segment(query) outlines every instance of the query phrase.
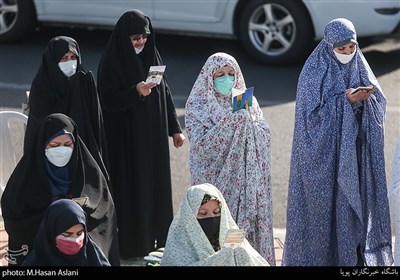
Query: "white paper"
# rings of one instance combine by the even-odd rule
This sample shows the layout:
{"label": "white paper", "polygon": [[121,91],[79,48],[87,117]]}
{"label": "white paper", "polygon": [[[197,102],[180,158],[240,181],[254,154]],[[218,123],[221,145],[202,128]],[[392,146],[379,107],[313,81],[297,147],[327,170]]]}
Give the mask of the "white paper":
{"label": "white paper", "polygon": [[161,82],[162,78],[165,71],[166,66],[164,65],[160,66],[152,66],[150,67],[146,81],[146,84],[151,83],[156,83],[158,86]]}
{"label": "white paper", "polygon": [[75,198],[72,198],[72,200],[76,202],[82,207],[86,205],[88,201],[89,197],[79,197]]}
{"label": "white paper", "polygon": [[224,241],[224,247],[235,248],[239,247],[242,243],[244,238],[244,234],[243,230],[239,229],[230,229],[228,232],[226,237]]}

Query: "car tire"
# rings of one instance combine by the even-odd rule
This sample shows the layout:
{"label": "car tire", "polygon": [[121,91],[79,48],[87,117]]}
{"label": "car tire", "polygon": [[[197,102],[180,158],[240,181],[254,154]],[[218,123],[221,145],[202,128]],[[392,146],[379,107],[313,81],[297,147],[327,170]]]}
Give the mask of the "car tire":
{"label": "car tire", "polygon": [[35,29],[37,21],[36,20],[36,15],[34,5],[32,0],[3,0],[0,9],[0,16],[3,23],[0,30],[0,42],[10,42],[19,40],[24,38],[24,37]]}
{"label": "car tire", "polygon": [[238,30],[238,35],[244,47],[250,55],[258,61],[273,65],[285,65],[298,62],[306,57],[310,52],[313,45],[314,33],[309,14],[305,7],[301,1],[283,0],[254,0],[248,2],[243,9],[240,18]]}

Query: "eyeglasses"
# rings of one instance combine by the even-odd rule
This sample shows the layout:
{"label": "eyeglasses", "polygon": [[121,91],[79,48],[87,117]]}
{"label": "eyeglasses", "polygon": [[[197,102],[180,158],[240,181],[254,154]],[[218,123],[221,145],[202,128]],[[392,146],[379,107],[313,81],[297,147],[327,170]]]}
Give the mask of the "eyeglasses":
{"label": "eyeglasses", "polygon": [[135,41],[139,41],[141,39],[147,39],[147,37],[151,34],[137,34],[139,35],[134,35],[130,36],[130,39]]}

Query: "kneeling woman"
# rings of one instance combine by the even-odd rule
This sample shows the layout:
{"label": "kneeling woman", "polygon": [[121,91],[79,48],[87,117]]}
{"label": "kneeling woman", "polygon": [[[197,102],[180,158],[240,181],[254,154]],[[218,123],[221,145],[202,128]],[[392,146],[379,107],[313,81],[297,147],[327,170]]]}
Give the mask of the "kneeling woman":
{"label": "kneeling woman", "polygon": [[239,229],[232,217],[225,200],[219,190],[211,184],[205,183],[206,184],[196,185],[191,187],[187,190],[179,210],[170,226],[165,249],[161,262],[161,266],[269,266],[268,262],[250,245],[246,239],[240,240],[233,242],[236,234],[230,235],[229,232]]}

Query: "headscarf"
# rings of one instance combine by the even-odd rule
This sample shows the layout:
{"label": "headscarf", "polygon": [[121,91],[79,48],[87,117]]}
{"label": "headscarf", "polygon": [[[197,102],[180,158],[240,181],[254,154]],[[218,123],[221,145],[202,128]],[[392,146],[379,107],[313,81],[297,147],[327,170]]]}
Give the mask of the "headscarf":
{"label": "headscarf", "polygon": [[[37,234],[34,241],[33,250],[28,255],[27,259],[23,262],[23,266],[111,266],[104,254],[88,234],[86,220],[86,214],[78,203],[68,199],[60,199],[51,204],[46,211]],[[77,254],[69,256],[62,253],[56,248],[56,237],[64,232],[76,224],[82,224],[84,229],[84,245]]]}
{"label": "headscarf", "polygon": [[[26,244],[30,248],[46,209],[52,202],[53,198],[45,165],[45,144],[51,136],[64,129],[72,133],[75,140],[73,153],[70,162],[71,172],[70,176],[71,180],[70,188],[72,198],[89,197],[87,204],[83,207],[88,216],[87,229],[93,239],[106,255],[112,265],[119,265],[119,259],[116,218],[113,200],[105,176],[79,136],[77,126],[72,119],[62,114],[52,114],[45,118],[35,137],[31,148],[20,160],[9,179],[1,199],[1,205],[5,228],[9,237],[9,250],[20,250],[22,245]],[[18,266],[22,263],[19,259]]]}
{"label": "headscarf", "polygon": [[[31,91],[30,93],[46,94],[47,103],[54,104],[56,103],[65,96],[68,89],[67,85],[69,78],[65,76],[59,67],[58,64],[64,55],[69,51],[75,54],[77,58],[77,65],[76,72],[80,71],[84,71],[81,61],[81,55],[78,43],[73,38],[66,36],[57,36],[50,40],[42,56],[42,62],[38,71],[32,83]],[[42,112],[44,118],[47,112]],[[41,106],[38,104],[34,103],[34,105]]]}
{"label": "headscarf", "polygon": [[216,253],[199,223],[197,219],[197,213],[205,194],[216,197],[220,203],[221,207],[221,215],[219,236],[221,237],[219,242],[223,242],[229,229],[238,228],[232,217],[225,200],[219,190],[211,184],[205,183],[206,184],[197,185],[190,187],[186,192],[184,196],[179,209],[169,229],[167,241],[163,256],[161,262],[161,266],[267,266],[268,262],[244,239],[242,247],[235,250],[228,248],[223,248]]}
{"label": "headscarf", "polygon": [[[145,81],[150,67],[154,65],[162,65],[161,59],[155,46],[155,38],[153,28],[150,19],[142,12],[138,10],[132,10],[124,13],[119,19],[109,40],[104,54],[100,62],[99,69],[99,89],[101,94],[102,104],[107,110],[115,110],[114,106],[118,105],[118,110],[120,105],[131,106],[133,98],[138,102],[141,101],[137,94],[121,95],[115,96],[116,92],[126,89],[135,88],[140,81]],[[138,56],[134,49],[130,40],[130,36],[144,33],[148,34],[146,43],[142,52]],[[157,87],[152,89],[152,93],[149,97],[156,95],[159,88]]]}
{"label": "headscarf", "polygon": [[[63,197],[71,191],[70,186],[71,181],[70,180],[70,175],[71,171],[70,164],[70,160],[65,166],[59,167],[51,164],[49,160],[45,158],[45,166],[49,178],[49,182],[53,198]],[[62,129],[54,135],[49,138],[46,142],[44,148],[46,149],[47,145],[55,138],[62,135],[70,135],[73,142],[75,142],[72,133],[64,129]]]}
{"label": "headscarf", "polygon": [[388,190],[388,194],[390,206],[391,216],[392,223],[394,224],[395,236],[394,264],[396,266],[400,266],[400,134],[399,136],[397,146],[394,157],[392,167],[392,172],[389,183]]}
{"label": "headscarf", "polygon": [[208,58],[201,70],[186,103],[185,120],[190,146],[190,153],[189,162],[192,180],[192,184],[210,183],[218,187],[226,199],[236,224],[243,228],[250,243],[271,265],[275,264],[272,217],[271,170],[270,150],[271,136],[269,127],[254,95],[250,109],[232,112],[232,97],[220,94],[215,91],[213,85],[213,75],[220,67],[231,66],[235,69],[235,79],[234,90],[245,92],[246,86],[242,72],[236,60],[231,55],[224,53],[215,53]]}
{"label": "headscarf", "polygon": [[[300,74],[297,89],[295,126],[293,140],[287,212],[287,228],[283,260],[283,265],[357,265],[357,247],[359,246],[366,265],[389,265],[391,261],[391,235],[384,162],[384,125],[386,106],[386,99],[378,82],[357,44],[355,55],[349,63],[345,64],[340,63],[333,52],[335,47],[357,39],[353,24],[346,19],[337,18],[326,25],[324,37],[307,60]],[[374,93],[366,101],[350,104],[345,93],[346,89],[370,85],[374,85]],[[359,108],[363,108],[361,126],[359,127],[355,112]],[[358,161],[357,150],[363,155]],[[362,144],[356,145],[358,139],[362,139]]]}
{"label": "headscarf", "polygon": [[30,112],[25,139],[24,151],[26,151],[32,142],[35,132],[40,124],[41,120],[52,113],[61,112],[60,110],[66,99],[68,99],[69,94],[68,93],[69,89],[68,85],[70,78],[66,77],[59,67],[58,64],[63,56],[69,51],[73,52],[77,57],[77,67],[76,72],[80,71],[84,71],[81,61],[81,56],[78,43],[73,38],[65,36],[59,36],[50,40],[42,56],[42,62],[32,82],[29,97],[29,102]]}
{"label": "headscarf", "polygon": [[[65,36],[58,36],[50,40],[42,56],[42,62],[35,77],[32,82],[29,98],[29,115],[24,142],[24,154],[28,151],[29,147],[33,144],[36,132],[44,118],[53,113],[62,113],[72,118],[76,123],[80,130],[80,136],[108,179],[106,145],[102,114],[95,81],[92,72],[86,72],[81,63],[81,55],[78,43],[73,38]],[[59,60],[69,51],[73,52],[77,57],[77,66],[76,73],[69,78],[65,76],[58,66]]]}

